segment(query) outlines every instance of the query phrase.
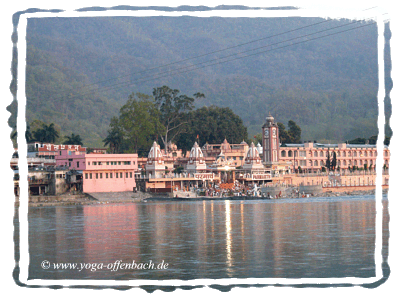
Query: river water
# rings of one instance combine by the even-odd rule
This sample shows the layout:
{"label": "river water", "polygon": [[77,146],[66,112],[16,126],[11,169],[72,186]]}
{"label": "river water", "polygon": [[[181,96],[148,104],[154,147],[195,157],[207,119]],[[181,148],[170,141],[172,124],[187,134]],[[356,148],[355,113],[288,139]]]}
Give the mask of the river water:
{"label": "river water", "polygon": [[[266,200],[204,201],[149,201],[145,203],[109,204],[79,206],[29,207],[29,279],[178,279],[182,280],[211,278],[301,278],[354,277],[375,277],[375,196],[348,196],[346,197]],[[388,231],[388,202],[384,197],[383,233],[384,256],[387,257]],[[77,263],[76,267],[55,270],[55,263]],[[43,261],[48,261],[48,265],[43,265]]]}

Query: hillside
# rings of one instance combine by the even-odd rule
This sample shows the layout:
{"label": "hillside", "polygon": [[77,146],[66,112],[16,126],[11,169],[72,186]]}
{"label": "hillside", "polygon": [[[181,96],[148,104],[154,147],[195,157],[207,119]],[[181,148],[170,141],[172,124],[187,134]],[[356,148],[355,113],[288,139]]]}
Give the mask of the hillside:
{"label": "hillside", "polygon": [[[377,113],[376,97],[378,84],[377,74],[376,25],[369,26],[313,40],[314,36],[293,40],[302,43],[270,51],[266,48],[258,49],[266,52],[239,59],[235,56],[227,57],[233,61],[202,68],[196,64],[241,52],[241,57],[255,53],[245,51],[350,23],[350,20],[333,20],[283,35],[200,57],[202,55],[323,21],[317,18],[244,18],[146,17],[106,17],[102,18],[59,18],[29,19],[27,31],[27,122],[37,119],[58,124],[63,130],[62,135],[73,133],[81,135],[86,146],[102,146],[102,140],[106,135],[110,119],[126,101],[132,92],[151,94],[153,88],[165,85],[179,89],[185,94],[192,95],[196,92],[203,92],[207,97],[197,103],[197,107],[214,104],[223,107],[229,107],[242,118],[251,136],[259,132],[267,114],[271,112],[279,122],[286,123],[290,118],[302,127],[303,140],[339,141],[360,136],[368,137],[377,133],[376,123]],[[319,36],[367,24],[363,22],[323,32]],[[188,72],[181,68],[193,65],[198,69]],[[176,64],[170,64],[193,57],[199,58]],[[177,69],[172,76],[163,72]],[[281,47],[289,43],[274,46]]]}

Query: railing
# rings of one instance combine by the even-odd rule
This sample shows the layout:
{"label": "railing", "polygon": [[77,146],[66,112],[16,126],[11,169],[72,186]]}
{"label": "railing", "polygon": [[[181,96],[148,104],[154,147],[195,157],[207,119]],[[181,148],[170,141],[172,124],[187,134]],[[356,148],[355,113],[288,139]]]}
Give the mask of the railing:
{"label": "railing", "polygon": [[[135,179],[145,179],[143,180],[150,179],[180,179],[178,178],[187,179],[192,179],[190,178],[196,179],[196,177],[194,173],[183,173],[177,174],[174,173],[170,174],[164,174],[161,176],[157,176],[157,177],[153,175],[154,176],[149,175],[149,176],[140,174],[142,175],[135,174]],[[213,179],[219,179],[219,178],[215,173]]]}
{"label": "railing", "polygon": [[[27,160],[28,164],[33,163],[56,163],[56,161],[55,159],[41,158],[27,158]],[[18,163],[18,158],[11,158],[11,163]]]}
{"label": "railing", "polygon": [[[371,171],[367,170],[368,171],[362,170],[364,171],[358,170],[354,171],[344,170],[339,170],[341,171],[329,172],[323,172],[319,171],[316,173],[298,173],[294,174],[294,173],[288,175],[296,175],[302,177],[308,177],[327,176],[332,176],[339,175],[343,176],[358,175],[376,175],[376,171],[372,170]],[[388,170],[383,170],[383,175],[388,175]]]}

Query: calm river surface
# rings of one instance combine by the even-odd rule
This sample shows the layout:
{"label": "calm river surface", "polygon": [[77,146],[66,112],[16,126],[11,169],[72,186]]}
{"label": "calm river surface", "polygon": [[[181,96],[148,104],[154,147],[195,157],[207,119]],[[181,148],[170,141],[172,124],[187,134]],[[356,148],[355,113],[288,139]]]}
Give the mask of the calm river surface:
{"label": "calm river surface", "polygon": [[[371,277],[375,275],[375,196],[347,196],[349,197],[272,200],[198,201],[151,201],[144,203],[46,207],[29,207],[29,242],[30,254],[29,279],[178,279],[274,277],[278,278]],[[384,200],[383,230],[384,252],[387,256],[388,228],[387,200]],[[124,263],[137,264],[135,269],[120,269],[113,271],[108,269],[118,260]],[[76,269],[54,270],[54,263],[78,263]],[[50,262],[49,269],[43,269],[41,265],[44,260]],[[155,269],[142,269],[153,264]]]}

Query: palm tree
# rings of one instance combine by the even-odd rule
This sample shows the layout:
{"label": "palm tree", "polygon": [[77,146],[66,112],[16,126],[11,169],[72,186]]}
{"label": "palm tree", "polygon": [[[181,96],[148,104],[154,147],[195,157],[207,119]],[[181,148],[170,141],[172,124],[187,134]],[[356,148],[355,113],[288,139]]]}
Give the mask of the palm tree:
{"label": "palm tree", "polygon": [[[27,128],[25,132],[25,138],[27,143],[32,142],[33,138],[32,134],[30,130],[30,126],[28,125],[27,124]],[[15,131],[14,129],[11,135],[11,139],[13,139],[13,140],[17,138],[18,134],[18,132],[16,128]]]}
{"label": "palm tree", "polygon": [[111,153],[118,153],[120,145],[121,145],[123,138],[121,133],[118,129],[114,128],[110,129],[112,130],[108,130],[108,134],[106,138],[103,141],[105,146],[109,145],[110,147]]}
{"label": "palm tree", "polygon": [[76,135],[73,133],[72,132],[71,136],[65,136],[65,139],[64,144],[69,145],[83,145],[82,139],[81,139],[80,135]]}
{"label": "palm tree", "polygon": [[42,128],[38,129],[33,132],[33,137],[34,135],[35,140],[46,143],[54,143],[57,137],[58,139],[59,135],[57,131],[54,127],[54,123],[49,124],[51,125],[43,124]]}

